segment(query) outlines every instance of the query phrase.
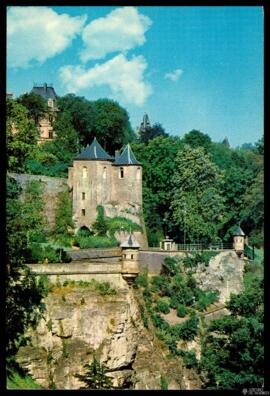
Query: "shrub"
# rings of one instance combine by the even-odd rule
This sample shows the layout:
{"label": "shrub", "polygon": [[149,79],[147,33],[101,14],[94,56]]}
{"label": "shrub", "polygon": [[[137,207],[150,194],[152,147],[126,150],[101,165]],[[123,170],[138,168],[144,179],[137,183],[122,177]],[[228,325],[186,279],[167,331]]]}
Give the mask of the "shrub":
{"label": "shrub", "polygon": [[175,258],[171,257],[165,257],[161,272],[162,275],[169,276],[173,276],[180,272],[177,264],[177,260]]}
{"label": "shrub", "polygon": [[111,286],[109,282],[102,282],[97,285],[97,288],[101,295],[114,295],[116,294],[116,290],[113,288],[111,288]]}
{"label": "shrub", "polygon": [[146,267],[140,272],[135,281],[136,286],[142,287],[146,288],[148,285],[148,268]]}
{"label": "shrub", "polygon": [[161,374],[160,381],[160,385],[162,390],[168,390],[168,382],[167,382],[165,377],[162,375]]}
{"label": "shrub", "polygon": [[180,317],[185,317],[187,313],[187,311],[184,305],[180,304],[177,307],[177,316]]}
{"label": "shrub", "polygon": [[163,313],[166,314],[170,312],[169,304],[163,299],[159,299],[157,302],[156,308],[157,310],[158,311]]}
{"label": "shrub", "polygon": [[203,311],[210,305],[217,301],[219,296],[219,292],[217,291],[210,291],[206,292],[202,292],[198,302],[196,305],[196,307],[199,311]]}
{"label": "shrub", "polygon": [[66,252],[62,249],[56,249],[50,245],[46,245],[42,244],[32,243],[27,247],[25,258],[27,263],[41,263],[46,262],[50,263],[69,262],[71,261],[71,259]]}
{"label": "shrub", "polygon": [[117,247],[119,243],[118,242],[115,238],[110,238],[106,236],[86,236],[79,234],[80,235],[77,234],[75,238],[75,243],[77,243],[78,244],[80,248],[84,249],[89,248],[102,248]]}
{"label": "shrub", "polygon": [[98,212],[96,220],[93,224],[92,226],[93,230],[97,233],[98,236],[106,236],[107,231],[108,229],[108,225],[105,219],[103,206],[99,205],[98,207],[97,205],[97,212]]}

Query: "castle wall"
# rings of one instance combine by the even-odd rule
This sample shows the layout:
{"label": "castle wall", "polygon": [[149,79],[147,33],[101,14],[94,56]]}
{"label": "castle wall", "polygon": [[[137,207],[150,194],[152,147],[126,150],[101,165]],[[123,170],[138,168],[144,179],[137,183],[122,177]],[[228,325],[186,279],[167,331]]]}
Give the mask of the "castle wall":
{"label": "castle wall", "polygon": [[[116,166],[112,165],[112,178],[113,182],[112,187],[112,200],[123,203],[134,203],[142,205],[142,167],[136,165]],[[124,174],[123,178],[120,177],[122,167]]]}
{"label": "castle wall", "polygon": [[97,213],[96,209],[98,205],[103,205],[111,200],[111,187],[112,183],[111,170],[111,163],[108,161],[92,161],[82,160],[80,161],[74,161],[74,167],[69,169],[69,183],[72,184],[73,190],[73,213],[76,229],[78,229],[83,226],[90,227],[92,223],[96,220]]}
{"label": "castle wall", "polygon": [[34,180],[42,182],[44,186],[44,192],[43,196],[44,206],[44,213],[47,218],[48,222],[50,228],[53,228],[55,224],[55,214],[57,205],[58,195],[59,192],[68,191],[67,180],[62,178],[49,177],[40,175],[20,174],[11,173],[10,176],[14,178],[21,186],[25,191],[27,183]]}

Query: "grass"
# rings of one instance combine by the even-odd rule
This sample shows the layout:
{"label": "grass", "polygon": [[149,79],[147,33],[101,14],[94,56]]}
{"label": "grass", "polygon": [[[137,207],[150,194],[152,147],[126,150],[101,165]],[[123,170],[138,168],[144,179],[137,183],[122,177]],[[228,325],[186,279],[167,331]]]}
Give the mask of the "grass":
{"label": "grass", "polygon": [[42,387],[33,380],[31,376],[27,375],[23,376],[19,374],[15,371],[11,376],[7,378],[7,389],[17,389],[21,390],[26,389],[26,390],[31,389],[45,389]]}
{"label": "grass", "polygon": [[109,282],[99,282],[94,279],[93,278],[90,282],[84,281],[79,281],[67,280],[62,284],[64,285],[59,285],[53,286],[52,291],[55,295],[64,296],[70,292],[75,288],[79,287],[84,288],[86,288],[93,291],[97,291],[99,294],[103,296],[108,295],[116,295],[117,293],[115,289],[113,288]]}

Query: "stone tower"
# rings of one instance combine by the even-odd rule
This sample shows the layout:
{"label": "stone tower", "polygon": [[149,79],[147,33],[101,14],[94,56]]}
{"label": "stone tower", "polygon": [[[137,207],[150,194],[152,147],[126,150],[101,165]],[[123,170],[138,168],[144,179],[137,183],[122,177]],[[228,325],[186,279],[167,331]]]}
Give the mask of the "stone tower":
{"label": "stone tower", "polygon": [[[75,223],[75,233],[82,227],[86,227],[90,229],[97,216],[97,206],[103,206],[106,217],[124,217],[131,220],[141,226],[143,232],[136,232],[136,236],[143,247],[147,247],[147,238],[142,213],[142,166],[136,159],[129,144],[124,149],[120,155],[116,153],[115,158],[111,157],[101,146],[95,138],[90,146],[88,146],[73,160],[73,166],[69,168],[68,185],[72,191],[73,213],[73,219]],[[115,236],[121,243],[126,237],[126,232],[120,232]]]}

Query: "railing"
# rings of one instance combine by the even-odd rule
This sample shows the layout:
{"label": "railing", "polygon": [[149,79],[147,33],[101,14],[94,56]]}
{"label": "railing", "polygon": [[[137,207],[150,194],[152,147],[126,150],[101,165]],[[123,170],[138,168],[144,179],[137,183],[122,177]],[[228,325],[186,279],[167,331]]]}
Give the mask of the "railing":
{"label": "railing", "polygon": [[233,249],[233,244],[228,242],[221,242],[219,243],[214,243],[206,244],[202,243],[184,244],[176,244],[178,250],[193,251],[215,250],[229,250]]}

